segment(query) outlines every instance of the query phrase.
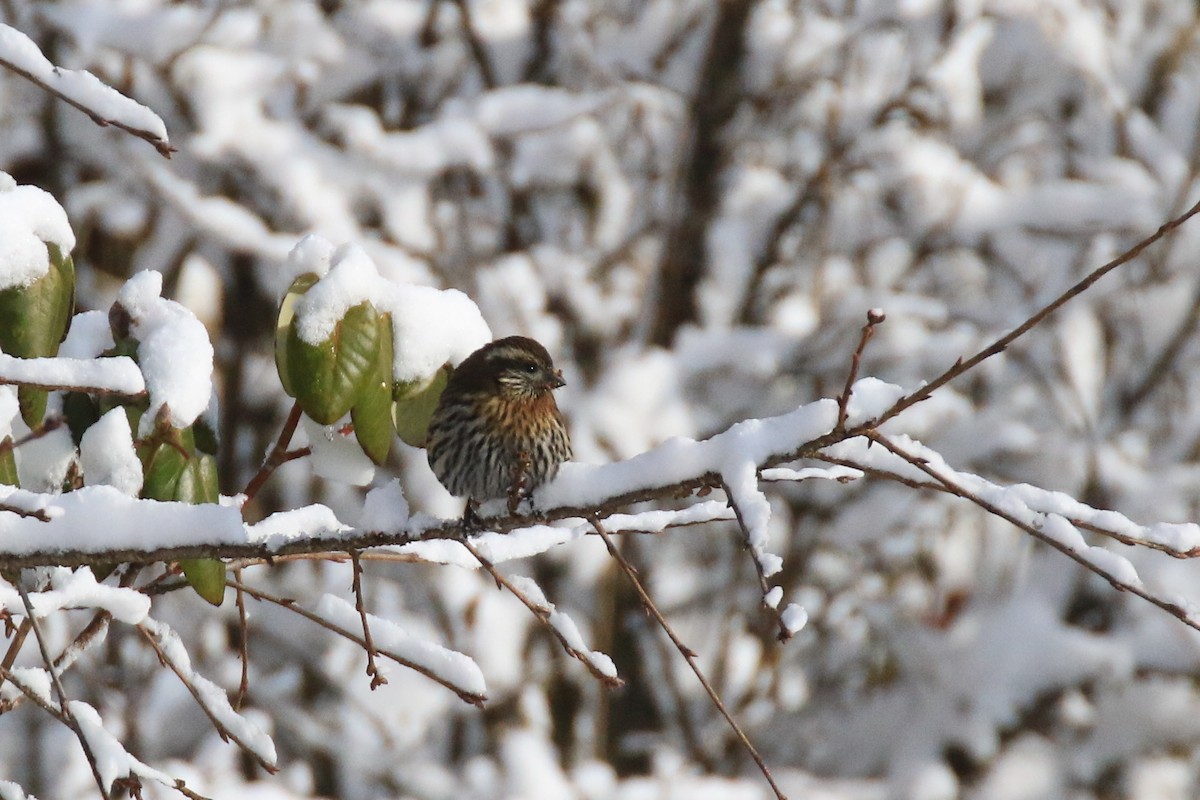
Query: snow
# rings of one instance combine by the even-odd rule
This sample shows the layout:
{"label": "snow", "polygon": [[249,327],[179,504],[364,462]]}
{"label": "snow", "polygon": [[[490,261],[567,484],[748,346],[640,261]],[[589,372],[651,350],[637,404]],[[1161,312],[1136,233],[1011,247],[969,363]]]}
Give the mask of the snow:
{"label": "snow", "polygon": [[[393,377],[398,382],[426,382],[446,363],[456,364],[492,339],[491,332],[475,304],[462,292],[455,290],[438,290],[427,286],[396,284],[381,277],[375,265],[365,251],[357,245],[345,245],[333,251],[329,273],[308,291],[296,305],[295,324],[302,340],[316,345],[332,336],[335,326],[350,308],[369,300],[379,313],[391,313],[394,348]],[[295,257],[297,263],[323,259],[328,246],[308,237],[302,242],[306,252]]]}
{"label": "snow", "polygon": [[132,320],[131,335],[138,340],[138,359],[150,398],[149,408],[141,419],[138,435],[145,436],[152,430],[159,413],[165,409],[171,425],[178,428],[190,426],[208,407],[212,393],[213,348],[203,324],[187,309],[174,301],[162,298],[162,273],[147,270],[130,277],[118,294],[117,301],[129,314]]}
{"label": "snow", "polygon": [[[4,552],[16,555],[49,551],[105,552],[125,549],[152,550],[156,548],[195,544],[243,543],[247,540],[239,509],[215,504],[198,505],[133,499],[115,487],[100,485],[85,487],[72,492],[46,498],[44,507],[53,518],[48,522],[0,513],[0,547]],[[0,502],[22,490],[0,485]]]}
{"label": "snow", "polygon": [[[508,533],[485,532],[472,537],[470,541],[482,555],[494,564],[538,555],[562,544],[578,539],[592,528],[588,527],[571,528],[546,525],[530,525]],[[479,569],[479,562],[460,543],[445,539],[409,543],[396,548],[397,552],[413,555],[424,561],[434,563],[451,564],[470,569]]]}
{"label": "snow", "polygon": [[837,407],[834,401],[826,399],[807,404],[787,414],[767,419],[752,419],[737,424],[705,441],[676,436],[651,450],[621,462],[600,466],[571,462],[563,464],[555,480],[537,490],[535,499],[539,507],[587,507],[601,502],[607,498],[675,483],[709,472],[722,473],[724,466],[760,462],[769,453],[789,450],[828,432],[836,422]]}
{"label": "snow", "polygon": [[[75,238],[65,212],[53,196],[37,186],[14,186],[6,173],[0,173],[6,183],[0,183],[0,291],[28,286],[47,273],[50,264],[47,244],[55,244],[65,256],[74,248]],[[0,25],[0,59],[4,58],[3,49],[6,32],[16,32],[6,26]]]}
{"label": "snow", "polygon": [[80,444],[80,466],[86,485],[108,484],[132,497],[136,497],[140,492],[143,484],[142,466],[134,447],[132,435],[124,408],[118,407],[109,411],[84,432]]}
{"label": "snow", "polygon": [[134,396],[145,393],[146,385],[142,372],[132,360],[126,357],[119,357],[101,360],[68,358],[62,357],[20,359],[0,353],[0,381],[54,387],[73,387],[90,388],[99,391]]}
{"label": "snow", "polygon": [[212,715],[222,727],[247,749],[273,767],[277,759],[274,743],[269,736],[250,720],[234,711],[225,692],[212,682],[194,671],[186,649],[176,633],[167,624],[148,618],[141,623],[142,629],[152,636],[158,648],[183,681],[195,691],[197,698],[208,714]]}
{"label": "snow", "polygon": [[[379,649],[429,671],[443,681],[466,693],[478,696],[487,696],[487,688],[483,673],[475,661],[463,654],[415,637],[391,620],[368,613],[367,617],[373,643]],[[324,618],[349,631],[361,631],[362,622],[359,614],[353,605],[334,595],[325,594],[319,602],[315,611]]]}
{"label": "snow", "polygon": [[148,132],[164,144],[167,140],[166,128],[161,118],[147,107],[128,98],[102,82],[89,72],[63,69],[53,65],[26,35],[8,25],[0,25],[0,60],[23,72],[65,98],[91,111],[106,120]]}
{"label": "snow", "polygon": [[358,529],[385,532],[399,532],[404,530],[409,521],[409,506],[399,481],[394,479],[385,484],[374,488],[369,492],[364,500],[361,515],[357,523]]}
{"label": "snow", "polygon": [[556,609],[555,605],[547,600],[541,588],[532,579],[522,576],[509,576],[508,580],[533,604],[548,614],[548,623],[561,634],[567,646],[582,655],[590,665],[609,678],[617,678],[615,665],[609,656],[599,651],[593,651],[588,648],[576,623],[568,615]]}
{"label": "snow", "polygon": [[[70,327],[59,349],[58,358],[63,359],[69,358],[84,361],[95,359],[103,352],[113,347],[114,343],[107,312],[95,310],[78,313],[72,318]],[[103,375],[129,373],[129,382],[139,384],[142,388],[133,393],[144,391],[144,380],[134,364],[129,360],[122,357],[104,362]],[[135,379],[133,373],[138,374]]]}
{"label": "snow", "polygon": [[760,474],[763,481],[802,481],[816,478],[842,482],[859,479],[864,475],[863,471],[854,468],[837,465],[826,468],[808,467],[800,469],[795,469],[780,467],[763,469]]}
{"label": "snow", "polygon": [[29,693],[52,704],[51,695],[52,680],[49,672],[41,668],[14,667],[9,670],[12,680],[0,688],[0,699],[9,701],[23,693]]}
{"label": "snow", "polygon": [[784,626],[790,633],[794,635],[804,628],[808,621],[808,614],[806,610],[797,604],[789,604],[783,611],[780,618]]}
{"label": "snow", "polygon": [[[114,587],[97,583],[90,568],[80,568],[74,571],[61,567],[50,569],[49,589],[29,594],[31,604],[38,618],[45,618],[60,610],[67,608],[90,608],[107,610],[116,620],[129,624],[137,624],[144,620],[150,609],[150,598],[134,589]],[[12,614],[25,615],[25,608],[18,592],[5,586],[0,586],[0,607]]]}
{"label": "snow", "polygon": [[257,523],[246,527],[246,539],[251,542],[264,543],[271,548],[276,548],[296,539],[314,536],[335,536],[351,531],[349,527],[341,523],[330,509],[324,505],[314,504],[308,506],[274,513]]}
{"label": "snow", "polygon": [[25,793],[18,784],[5,780],[0,780],[0,800],[38,800],[33,795]]}

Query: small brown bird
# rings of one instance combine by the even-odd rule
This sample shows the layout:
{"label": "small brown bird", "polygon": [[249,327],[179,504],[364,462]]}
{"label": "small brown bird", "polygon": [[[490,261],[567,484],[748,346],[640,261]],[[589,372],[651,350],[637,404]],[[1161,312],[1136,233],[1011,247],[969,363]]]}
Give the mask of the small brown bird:
{"label": "small brown bird", "polygon": [[467,499],[466,519],[472,518],[480,501],[508,497],[510,513],[514,513],[521,498],[554,477],[561,463],[573,457],[568,432],[551,391],[565,384],[545,347],[532,339],[513,335],[490,343],[471,354],[453,371],[430,422],[426,446],[428,462],[437,478],[450,493]]}

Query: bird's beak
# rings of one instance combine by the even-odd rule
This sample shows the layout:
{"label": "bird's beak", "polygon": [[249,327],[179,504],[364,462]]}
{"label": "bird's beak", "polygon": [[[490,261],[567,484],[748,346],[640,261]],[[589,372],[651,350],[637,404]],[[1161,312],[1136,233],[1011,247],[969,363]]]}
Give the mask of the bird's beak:
{"label": "bird's beak", "polygon": [[548,377],[547,383],[550,389],[556,389],[565,386],[566,383],[562,376],[561,370],[554,370]]}

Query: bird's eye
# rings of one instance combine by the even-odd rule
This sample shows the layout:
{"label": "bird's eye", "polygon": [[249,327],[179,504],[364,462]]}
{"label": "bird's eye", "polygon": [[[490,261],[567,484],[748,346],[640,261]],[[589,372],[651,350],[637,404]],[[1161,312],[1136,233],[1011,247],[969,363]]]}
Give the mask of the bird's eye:
{"label": "bird's eye", "polygon": [[532,363],[528,363],[530,364],[525,365],[525,371],[530,374],[535,374],[537,371],[537,365]]}

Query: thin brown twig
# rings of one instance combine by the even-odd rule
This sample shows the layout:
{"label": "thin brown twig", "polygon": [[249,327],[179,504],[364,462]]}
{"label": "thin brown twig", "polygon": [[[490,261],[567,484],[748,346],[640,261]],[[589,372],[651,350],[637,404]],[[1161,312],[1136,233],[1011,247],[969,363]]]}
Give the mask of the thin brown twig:
{"label": "thin brown twig", "polygon": [[[1084,519],[1062,514],[1072,525],[1128,546],[1152,549],[1181,560],[1200,557],[1200,548],[1177,549],[1166,543],[1134,536],[1110,529]],[[859,470],[868,475],[901,484],[910,488],[937,491],[948,494],[955,494],[944,485],[933,481],[921,481],[875,466],[861,464],[851,459],[830,456],[823,453],[813,454],[814,459]]]}
{"label": "thin brown twig", "polygon": [[531,599],[498,571],[494,565],[470,542],[465,535],[458,540],[478,561],[496,582],[498,588],[502,587],[506,589],[531,611],[534,615],[558,641],[567,654],[583,663],[595,678],[611,689],[624,685],[624,680],[604,673],[591,662],[590,654],[571,645],[565,636],[550,621],[551,614],[549,609]]}
{"label": "thin brown twig", "polygon": [[[31,629],[30,617],[25,617],[17,628],[8,649],[0,663],[0,668],[6,670],[11,669],[27,636]],[[4,681],[0,678],[0,687]]]}
{"label": "thin brown twig", "polygon": [[1193,629],[1200,630],[1200,619],[1195,618],[1181,605],[1156,597],[1138,585],[1123,580],[1090,561],[1086,557],[1030,523],[1020,519],[1013,514],[974,493],[956,481],[932,468],[926,460],[908,453],[884,436],[876,432],[870,432],[868,437],[943,485],[950,493],[972,502],[989,513],[1008,522],[1070,558],[1088,570],[1103,578],[1119,591],[1126,591],[1144,599],[1175,617]]}
{"label": "thin brown twig", "polygon": [[107,118],[91,108],[68,96],[16,65],[4,59],[0,59],[0,66],[5,68],[35,84],[47,92],[86,114],[93,122],[102,127],[114,127],[150,143],[165,158],[170,159],[172,153],[177,152],[177,149],[155,133],[131,126],[118,120]]}
{"label": "thin brown twig", "polygon": [[696,661],[696,653],[683,643],[651,598],[639,578],[636,570],[624,557],[617,548],[614,541],[607,533],[598,517],[593,517],[591,521],[597,533],[603,540],[609,552],[633,585],[643,605],[671,640],[698,679],[714,705],[726,720],[743,746],[750,755],[779,800],[788,800],[776,783],[767,765],[746,734],[730,713]]}
{"label": "thin brown twig", "polygon": [[248,620],[245,602],[245,595],[242,585],[242,568],[238,567],[233,570],[235,581],[236,602],[239,624],[239,646],[240,674],[239,687],[234,699],[233,706],[236,712],[240,710],[248,691],[249,676],[248,629]]}
{"label": "thin brown twig", "polygon": [[[362,647],[366,647],[365,640],[353,632],[339,626],[300,606],[290,598],[279,597],[253,587],[228,580],[226,584],[235,587],[241,585],[245,593],[254,599],[286,609]],[[436,682],[454,693],[461,699],[473,705],[481,706],[488,700],[486,696],[465,690],[455,685],[439,674],[386,649],[375,648],[377,653]]]}
{"label": "thin brown twig", "polygon": [[844,431],[848,416],[848,407],[854,384],[857,380],[866,346],[874,334],[876,326],[884,322],[886,318],[884,313],[876,309],[870,309],[867,313],[867,321],[861,329],[860,339],[852,357],[851,367],[848,373],[844,388],[838,399],[838,420],[835,430]]}
{"label": "thin brown twig", "polygon": [[65,418],[60,415],[49,416],[27,434],[15,440],[9,436],[0,441],[0,457],[8,452],[45,436],[61,427],[65,422]]}
{"label": "thin brown twig", "polygon": [[288,451],[288,447],[298,425],[302,411],[299,403],[295,402],[292,407],[287,418],[271,451],[259,470],[252,478],[243,491],[246,503],[253,499],[275,470],[284,463],[300,456],[292,454],[299,451]]}
{"label": "thin brown twig", "polygon": [[773,606],[766,602],[766,597],[771,588],[758,555],[754,550],[749,529],[745,521],[741,508],[734,495],[727,486],[723,484],[723,489],[733,510],[742,535],[743,548],[750,554],[758,581],[762,598],[761,604],[773,617],[778,627],[777,640],[782,643],[792,639],[792,633],[782,619],[782,615],[777,606]]}
{"label": "thin brown twig", "polygon": [[355,606],[361,620],[363,635],[364,648],[367,659],[366,674],[371,678],[370,689],[373,691],[388,682],[376,663],[375,658],[377,652],[372,637],[364,599],[361,580],[362,570],[358,551],[349,551],[352,564],[352,588],[355,598]]}
{"label": "thin brown twig", "polygon": [[[112,618],[110,612],[102,610],[96,613],[92,619],[54,661],[54,667],[61,673],[70,668],[78,658],[94,644],[102,640]],[[0,714],[13,709],[22,701],[19,695],[6,702],[0,702]],[[18,650],[10,648],[1,665],[6,669],[12,668]],[[17,632],[19,639],[23,639],[31,628],[29,618],[25,618]],[[0,679],[1,685],[4,679]]]}
{"label": "thin brown twig", "polygon": [[271,774],[278,772],[278,767],[267,760],[226,726],[209,707],[206,699],[184,672],[182,668],[171,659],[160,645],[155,634],[141,623],[138,628],[157,655],[160,662],[171,670],[192,695],[197,704],[208,717],[214,728],[224,741],[231,741],[252,758],[264,769]]}
{"label": "thin brown twig", "polygon": [[[91,769],[96,784],[104,800],[109,800],[110,794],[99,769],[97,761],[85,734],[70,707],[68,697],[52,660],[40,626],[37,621],[31,600],[21,581],[17,580],[15,584],[26,610],[44,664],[49,674],[59,702],[64,723],[75,735],[79,742]],[[11,672],[8,677],[11,682]]]}
{"label": "thin brown twig", "polygon": [[23,509],[19,507],[4,503],[0,503],[0,512],[11,513],[21,517],[26,517],[36,519],[42,522],[49,522],[51,518],[45,510],[37,509],[33,510]]}
{"label": "thin brown twig", "polygon": [[494,69],[489,58],[483,41],[475,27],[470,4],[463,0],[453,0],[458,7],[460,21],[468,47],[479,70],[481,79],[486,89],[493,89],[498,85]]}
{"label": "thin brown twig", "polygon": [[1141,240],[1118,256],[1093,271],[1012,330],[966,360],[960,359],[947,370],[915,391],[899,400],[870,425],[876,427],[929,397],[932,393],[985,360],[1003,351],[1015,341],[1034,328],[1054,312],[1086,290],[1111,271],[1141,255],[1146,249],[1179,227],[1200,212],[1200,201],[1185,212],[1160,226],[1154,233]]}
{"label": "thin brown twig", "polygon": [[70,723],[62,710],[54,705],[51,701],[32,687],[27,685],[7,667],[0,666],[0,680],[10,683],[20,691],[22,695],[33,702],[56,720],[65,726],[70,727]]}

